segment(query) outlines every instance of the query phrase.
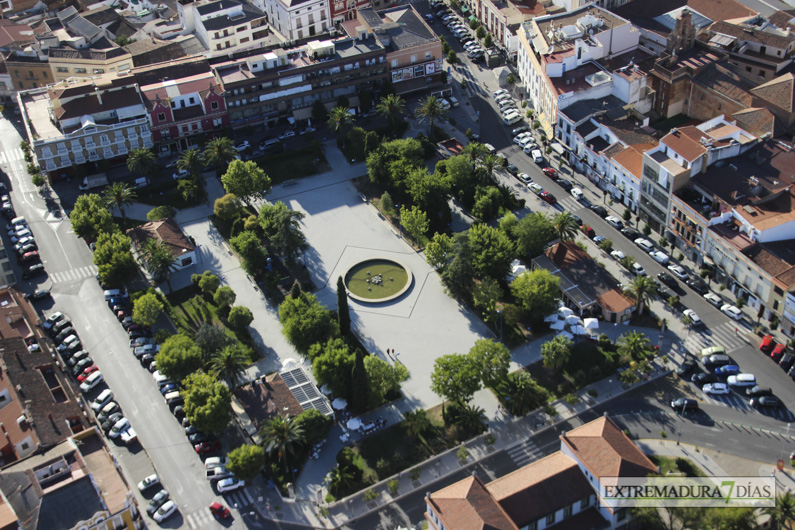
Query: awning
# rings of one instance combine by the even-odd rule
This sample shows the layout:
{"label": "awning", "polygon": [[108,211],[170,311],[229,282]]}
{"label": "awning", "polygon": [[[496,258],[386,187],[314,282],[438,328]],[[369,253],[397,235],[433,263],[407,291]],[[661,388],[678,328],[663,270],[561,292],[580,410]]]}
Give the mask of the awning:
{"label": "awning", "polygon": [[553,142],[550,144],[550,148],[559,155],[563,156],[564,152],[564,149],[562,145],[557,142]]}
{"label": "awning", "polygon": [[471,15],[468,20],[471,22],[474,21],[478,20],[476,19],[478,18],[474,15]]}
{"label": "awning", "polygon": [[293,111],[293,117],[297,120],[303,120],[308,119],[312,117],[312,107],[297,109]]}
{"label": "awning", "polygon": [[465,5],[461,7],[462,14],[463,13],[467,13],[469,10],[468,6]]}

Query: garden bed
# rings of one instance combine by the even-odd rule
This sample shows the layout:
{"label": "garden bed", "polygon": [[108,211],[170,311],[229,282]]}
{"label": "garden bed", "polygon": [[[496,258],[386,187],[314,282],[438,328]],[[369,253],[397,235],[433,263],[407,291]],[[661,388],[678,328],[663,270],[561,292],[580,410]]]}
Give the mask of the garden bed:
{"label": "garden bed", "polygon": [[286,181],[305,177],[328,171],[331,169],[322,152],[322,148],[319,142],[313,142],[313,144],[299,149],[264,156],[256,159],[256,163],[263,169],[270,179],[273,185],[281,184]]}
{"label": "garden bed", "polygon": [[573,345],[570,359],[562,369],[556,372],[545,367],[542,361],[538,361],[525,368],[537,382],[550,393],[551,399],[561,398],[588,385],[615,374],[618,364],[614,345],[607,346],[590,340],[583,340]]}

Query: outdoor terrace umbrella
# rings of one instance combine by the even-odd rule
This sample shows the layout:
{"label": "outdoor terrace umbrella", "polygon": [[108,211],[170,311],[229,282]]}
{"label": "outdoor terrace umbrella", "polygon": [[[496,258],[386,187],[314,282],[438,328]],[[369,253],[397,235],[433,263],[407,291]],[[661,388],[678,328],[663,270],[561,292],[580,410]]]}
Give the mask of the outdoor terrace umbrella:
{"label": "outdoor terrace umbrella", "polygon": [[568,316],[567,316],[565,320],[565,323],[569,325],[576,325],[580,323],[581,322],[579,316],[573,314]]}
{"label": "outdoor terrace umbrella", "polygon": [[554,330],[558,330],[559,331],[564,329],[565,325],[566,324],[562,321],[556,321],[550,325],[550,328]]}
{"label": "outdoor terrace umbrella", "polygon": [[341,410],[345,409],[348,406],[347,401],[341,398],[336,398],[331,404],[334,409],[337,410]]}
{"label": "outdoor terrace umbrella", "polygon": [[553,314],[546,317],[545,317],[544,321],[550,323],[556,322],[558,319],[558,314]]}
{"label": "outdoor terrace umbrella", "polygon": [[599,329],[599,322],[597,318],[587,318],[583,320],[584,324],[585,329]]}
{"label": "outdoor terrace umbrella", "polygon": [[583,335],[587,333],[587,329],[580,325],[579,325],[573,327],[571,331],[576,335]]}
{"label": "outdoor terrace umbrella", "polygon": [[352,430],[356,430],[360,428],[362,425],[361,420],[358,418],[351,418],[347,423],[347,428]]}
{"label": "outdoor terrace umbrella", "polygon": [[564,306],[558,309],[558,313],[564,316],[568,316],[572,314],[573,312],[574,311],[569,308]]}
{"label": "outdoor terrace umbrella", "polygon": [[561,331],[557,336],[561,337],[561,336],[566,338],[570,340],[574,338],[574,336],[570,333],[567,331]]}

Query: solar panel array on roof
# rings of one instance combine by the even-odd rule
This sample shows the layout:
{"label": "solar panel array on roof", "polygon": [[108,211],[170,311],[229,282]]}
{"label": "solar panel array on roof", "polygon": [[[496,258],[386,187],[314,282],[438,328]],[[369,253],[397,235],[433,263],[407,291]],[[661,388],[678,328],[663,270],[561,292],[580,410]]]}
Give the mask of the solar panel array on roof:
{"label": "solar panel array on roof", "polygon": [[330,406],[327,399],[320,393],[303,368],[300,367],[284,371],[279,373],[282,379],[301,406],[304,410],[315,409],[327,416],[333,415],[333,411]]}

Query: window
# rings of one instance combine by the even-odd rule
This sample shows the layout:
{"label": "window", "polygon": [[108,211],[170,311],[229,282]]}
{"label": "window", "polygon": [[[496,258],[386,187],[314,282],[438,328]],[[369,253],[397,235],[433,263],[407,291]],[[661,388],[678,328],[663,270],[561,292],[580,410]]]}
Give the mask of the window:
{"label": "window", "polygon": [[537,530],[538,524],[538,522],[537,521],[533,521],[527,526],[527,530]]}
{"label": "window", "polygon": [[87,72],[85,68],[75,68],[75,73],[78,74],[84,74]]}
{"label": "window", "polygon": [[398,61],[397,59],[393,59],[391,63],[391,65],[394,69],[395,68],[398,66]]}
{"label": "window", "polygon": [[195,99],[194,97],[190,97],[189,99],[189,103],[192,105],[195,104]]}
{"label": "window", "polygon": [[546,516],[546,525],[548,526],[554,523],[556,519],[556,513],[554,512]]}
{"label": "window", "polygon": [[244,31],[248,29],[247,26],[243,26],[236,28],[237,33],[238,32],[240,32]]}
{"label": "window", "polygon": [[29,445],[27,442],[23,442],[21,445],[21,449],[24,451],[29,449],[30,446]]}
{"label": "window", "polygon": [[241,44],[249,42],[250,38],[248,37],[243,37],[245,38],[241,38],[239,42]]}
{"label": "window", "polygon": [[411,55],[411,64],[413,64],[417,62],[417,55],[415,54],[416,55]]}
{"label": "window", "polygon": [[432,57],[432,56],[431,52],[426,52],[425,54],[425,58],[426,60],[430,60]]}
{"label": "window", "polygon": [[616,519],[618,520],[616,521],[622,521],[626,519],[627,515],[627,513],[626,508],[622,508],[618,510]]}
{"label": "window", "polygon": [[783,290],[778,287],[774,287],[774,292],[778,295],[780,296],[783,295]]}
{"label": "window", "polygon": [[219,105],[217,101],[212,101],[211,104],[211,109],[213,110],[217,110],[219,107]]}
{"label": "window", "polygon": [[564,513],[563,515],[564,519],[570,517],[572,514],[573,509],[572,505],[569,505],[564,508]]}
{"label": "window", "polygon": [[747,72],[752,72],[752,70],[751,66],[747,66],[746,69]]}
{"label": "window", "polygon": [[93,72],[95,74],[104,74],[105,72],[105,70],[103,69],[94,69]]}
{"label": "window", "polygon": [[590,495],[580,501],[580,509],[582,510],[590,506],[591,500],[591,499]]}
{"label": "window", "polygon": [[68,73],[68,68],[64,67],[57,67],[56,70],[56,72],[61,73]]}
{"label": "window", "polygon": [[161,122],[166,120],[166,117],[165,113],[158,113],[158,122]]}

